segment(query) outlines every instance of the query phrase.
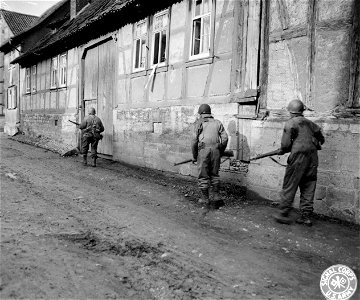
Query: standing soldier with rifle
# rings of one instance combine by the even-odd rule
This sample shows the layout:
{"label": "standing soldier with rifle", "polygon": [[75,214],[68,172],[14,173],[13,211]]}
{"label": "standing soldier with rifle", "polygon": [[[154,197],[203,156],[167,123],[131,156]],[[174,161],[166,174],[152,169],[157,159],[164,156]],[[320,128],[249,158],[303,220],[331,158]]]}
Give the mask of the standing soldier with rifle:
{"label": "standing soldier with rifle", "polygon": [[281,142],[281,146],[277,154],[281,155],[290,152],[287,163],[281,194],[280,212],[274,216],[275,220],[280,223],[290,224],[291,222],[289,215],[292,208],[295,195],[298,187],[300,188],[300,210],[301,216],[295,222],[311,226],[312,224],[310,217],[313,211],[313,202],[317,179],[318,156],[317,151],[321,149],[321,145],[326,142],[319,126],[304,117],[303,112],[305,108],[304,104],[299,100],[292,100],[287,107],[291,117],[285,124]]}
{"label": "standing soldier with rifle", "polygon": [[[200,117],[195,123],[195,128],[194,137],[192,143],[193,162],[197,162],[198,170],[198,184],[202,194],[201,201],[206,204],[206,213],[212,208],[217,208],[217,201],[220,201],[219,190],[220,181],[219,178],[219,173],[221,158],[221,156],[224,152],[226,148],[228,140],[228,136],[224,128],[222,123],[211,115],[211,107],[207,104],[201,104],[198,110]],[[210,185],[212,188],[214,193],[213,201],[210,202],[209,193]]]}
{"label": "standing soldier with rifle", "polygon": [[100,133],[104,131],[104,129],[101,119],[94,114],[96,113],[95,108],[90,107],[88,111],[88,115],[81,123],[78,127],[82,130],[81,147],[81,152],[83,156],[83,164],[87,166],[87,154],[89,149],[89,145],[91,145],[91,157],[93,161],[92,167],[96,167],[97,151],[98,142],[102,139],[102,135]]}

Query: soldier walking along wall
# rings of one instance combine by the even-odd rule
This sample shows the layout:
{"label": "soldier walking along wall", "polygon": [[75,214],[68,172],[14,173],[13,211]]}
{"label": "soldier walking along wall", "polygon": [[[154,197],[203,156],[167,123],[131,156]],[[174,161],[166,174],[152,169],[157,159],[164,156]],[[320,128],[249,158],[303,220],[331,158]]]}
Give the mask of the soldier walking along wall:
{"label": "soldier walking along wall", "polygon": [[[64,91],[60,88],[47,90],[35,100],[28,100],[24,94],[21,100],[30,103],[22,113],[23,131],[35,134],[39,133],[76,144],[75,130],[68,130],[67,118],[79,118],[87,105],[97,106],[99,117],[108,121],[102,152],[116,160],[156,169],[195,175],[196,167],[190,164],[174,168],[173,163],[191,157],[190,143],[198,106],[202,103],[210,103],[213,113],[224,125],[230,137],[228,148],[237,154],[233,159],[223,164],[223,177],[247,187],[249,194],[277,201],[285,169],[267,158],[248,165],[241,164],[240,160],[275,149],[279,146],[286,115],[285,107],[292,98],[300,98],[311,109],[305,115],[321,126],[326,136],[326,143],[320,154],[319,177],[315,203],[316,212],[359,223],[359,63],[359,2],[352,0],[287,0],[212,0],[154,1],[151,6],[145,1],[99,0],[91,3],[65,24],[57,39],[53,36],[52,52],[57,44],[59,54],[67,53],[69,83]],[[91,37],[91,33],[114,24],[113,20],[124,20],[130,16],[134,16],[119,27]],[[43,44],[36,49],[37,53],[48,53],[49,45]],[[59,118],[57,128],[50,120],[45,127],[41,122],[55,117]],[[43,119],[37,119],[34,110],[41,107]],[[79,32],[77,44],[70,30]],[[71,43],[73,48],[65,51],[60,48]],[[26,82],[25,69],[22,78],[22,87]],[[44,74],[53,68],[40,68]],[[278,158],[281,163],[286,163],[286,157]],[[86,26],[80,26],[80,20],[86,21]],[[43,79],[46,87],[49,74]],[[54,106],[56,113],[46,109]]]}

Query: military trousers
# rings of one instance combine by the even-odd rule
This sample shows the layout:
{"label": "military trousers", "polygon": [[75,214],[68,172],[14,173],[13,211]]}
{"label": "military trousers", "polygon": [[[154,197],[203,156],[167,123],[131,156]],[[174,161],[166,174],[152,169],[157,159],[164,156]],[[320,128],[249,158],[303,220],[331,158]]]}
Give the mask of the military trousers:
{"label": "military trousers", "polygon": [[99,140],[93,137],[92,135],[85,134],[82,136],[81,143],[81,154],[86,155],[88,154],[89,148],[91,145],[91,153],[90,157],[93,158],[97,158],[97,149]]}
{"label": "military trousers", "polygon": [[221,156],[220,151],[216,145],[210,147],[205,147],[199,151],[197,160],[198,172],[198,184],[200,189],[207,189],[211,186],[218,188],[220,181],[219,175],[220,163]]}
{"label": "military trousers", "polygon": [[300,191],[300,209],[301,213],[305,214],[313,212],[313,203],[315,192],[317,179],[318,157],[317,152],[315,149],[314,151],[305,153],[293,153],[289,156],[284,178],[282,190],[280,195],[281,197],[280,210],[284,213],[288,213],[292,208],[296,192],[299,187]]}

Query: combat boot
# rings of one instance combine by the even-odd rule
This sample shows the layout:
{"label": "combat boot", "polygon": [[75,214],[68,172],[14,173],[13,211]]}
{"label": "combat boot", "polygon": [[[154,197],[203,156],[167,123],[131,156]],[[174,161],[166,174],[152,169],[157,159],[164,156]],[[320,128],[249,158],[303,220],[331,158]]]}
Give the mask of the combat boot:
{"label": "combat boot", "polygon": [[283,224],[291,224],[292,222],[292,221],[289,217],[289,212],[287,211],[280,211],[280,212],[276,214],[273,216],[276,221],[277,222]]}
{"label": "combat boot", "polygon": [[209,190],[207,189],[200,189],[201,193],[201,197],[198,202],[201,204],[205,204],[209,202]]}
{"label": "combat boot", "polygon": [[93,159],[92,167],[96,167],[96,162],[97,158],[95,156]]}
{"label": "combat boot", "polygon": [[209,193],[209,189],[201,189],[201,198],[199,202],[203,204],[205,204],[204,211],[203,210],[202,215],[206,215],[210,210],[210,204]]}
{"label": "combat boot", "polygon": [[296,223],[305,225],[311,227],[313,223],[312,222],[310,218],[310,214],[308,213],[301,213],[300,218],[299,216],[296,220]]}
{"label": "combat boot", "polygon": [[223,206],[224,206],[224,202],[221,198],[221,196],[219,192],[219,186],[213,186],[212,191],[213,196],[213,200],[211,201],[210,202],[210,208],[214,209],[218,209]]}
{"label": "combat boot", "polygon": [[86,166],[87,164],[87,155],[83,155],[83,165]]}

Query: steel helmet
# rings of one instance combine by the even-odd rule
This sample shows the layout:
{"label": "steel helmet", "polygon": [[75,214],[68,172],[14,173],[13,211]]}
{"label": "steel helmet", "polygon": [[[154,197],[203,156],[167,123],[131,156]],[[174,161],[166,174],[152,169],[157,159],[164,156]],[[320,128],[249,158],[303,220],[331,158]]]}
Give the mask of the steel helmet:
{"label": "steel helmet", "polygon": [[207,104],[201,104],[198,110],[198,113],[201,114],[211,114],[211,109],[209,105]]}
{"label": "steel helmet", "polygon": [[299,99],[295,99],[291,101],[290,101],[287,107],[287,110],[291,113],[302,113],[305,109],[305,107],[302,101],[298,100]]}

